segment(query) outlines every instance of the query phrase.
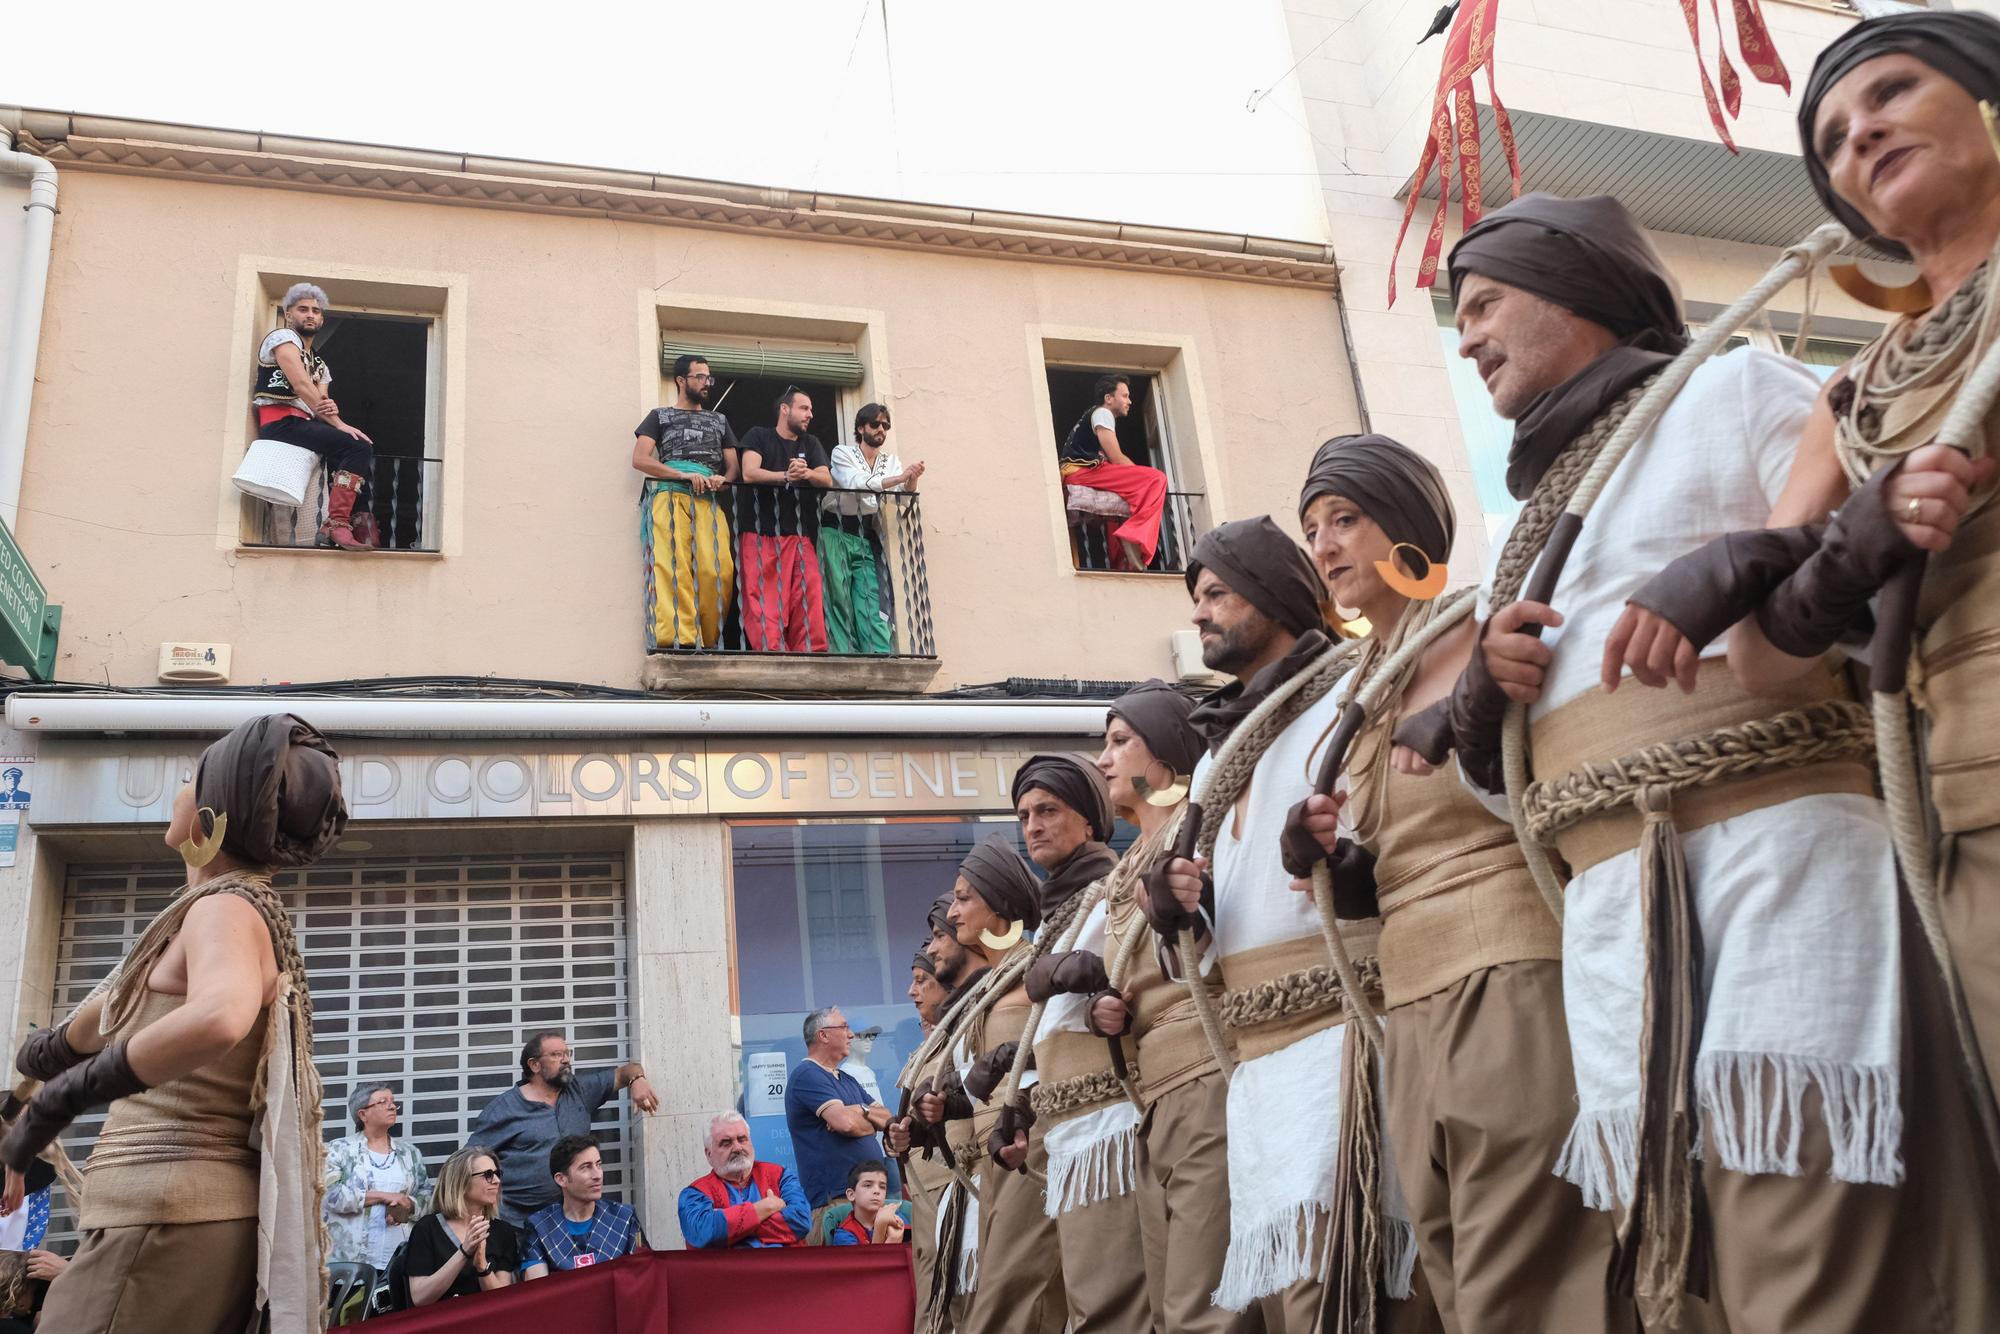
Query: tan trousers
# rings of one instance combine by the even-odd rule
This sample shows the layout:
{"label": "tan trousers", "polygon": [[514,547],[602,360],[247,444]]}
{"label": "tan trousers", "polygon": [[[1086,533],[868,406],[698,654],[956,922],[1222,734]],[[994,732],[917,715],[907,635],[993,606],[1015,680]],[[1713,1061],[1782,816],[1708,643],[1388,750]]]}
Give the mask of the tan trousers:
{"label": "tan trousers", "polygon": [[1953,960],[1962,983],[1989,1080],[2000,1086],[2000,825],[1969,833],[1947,836],[1942,860],[1940,909]]}
{"label": "tan trousers", "polygon": [[911,1170],[904,1173],[905,1192],[912,1202],[911,1241],[919,1312],[926,1295],[930,1292],[937,1258],[936,1235],[938,1208],[943,1185],[934,1190],[928,1189],[918,1177],[916,1164],[920,1161],[913,1156]]}
{"label": "tan trousers", "polygon": [[[1138,1196],[1127,1192],[1061,1214],[1055,1219],[1059,1240],[1062,1274],[1068,1308],[1068,1334],[1146,1334],[1157,1326],[1149,1293]],[[1139,1167],[1142,1178],[1146,1170],[1142,1162]]]}
{"label": "tan trousers", "polygon": [[235,1334],[256,1329],[262,1317],[254,1306],[257,1248],[255,1217],[199,1224],[151,1225],[101,1229],[87,1233],[64,1274],[51,1284],[37,1328],[55,1334]]}
{"label": "tan trousers", "polygon": [[1176,1334],[1255,1334],[1265,1326],[1257,1307],[1238,1314],[1215,1306],[1210,1297],[1220,1280],[1230,1233],[1228,1210],[1229,1191],[1225,1123],[1227,1085],[1219,1073],[1209,1073],[1167,1094],[1150,1107],[1140,1129],[1147,1162],[1140,1178],[1140,1216],[1149,1282],[1158,1293],[1161,1327]]}
{"label": "tan trousers", "polygon": [[1384,1125],[1417,1233],[1421,1262],[1444,1327],[1451,1334],[1500,1334],[1543,1329],[1570,1334],[1636,1334],[1639,1319],[1632,1303],[1611,1297],[1605,1282],[1614,1236],[1610,1216],[1584,1207],[1578,1190],[1551,1171],[1577,1110],[1570,1049],[1564,1021],[1560,962],[1536,960],[1485,968],[1435,994],[1387,1012]]}
{"label": "tan trousers", "polygon": [[1027,1175],[1007,1170],[991,1159],[982,1160],[979,1172],[979,1239],[977,1281],[961,1331],[965,1334],[1059,1334],[1068,1318],[1056,1221],[1046,1217],[1043,1194],[1047,1165],[1046,1151],[1036,1138],[1030,1148]]}

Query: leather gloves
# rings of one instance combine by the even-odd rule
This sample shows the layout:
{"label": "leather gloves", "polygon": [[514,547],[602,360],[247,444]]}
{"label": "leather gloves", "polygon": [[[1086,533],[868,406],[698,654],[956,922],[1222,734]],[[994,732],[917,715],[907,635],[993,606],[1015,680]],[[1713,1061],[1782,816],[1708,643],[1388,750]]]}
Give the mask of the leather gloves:
{"label": "leather gloves", "polygon": [[23,1040],[15,1055],[15,1067],[24,1076],[45,1082],[87,1058],[75,1051],[66,1038],[70,1021],[66,1020],[61,1024],[32,1030]]}
{"label": "leather gloves", "polygon": [[1378,915],[1376,903],[1375,855],[1348,838],[1337,839],[1333,852],[1327,853],[1305,824],[1305,801],[1300,801],[1289,809],[1280,835],[1281,859],[1287,873],[1300,880],[1310,876],[1315,866],[1325,861],[1332,870],[1335,913],[1342,919],[1357,920]]}
{"label": "leather gloves", "polygon": [[974,1061],[963,1082],[964,1091],[979,1102],[989,1102],[993,1093],[1006,1078],[1012,1067],[1019,1041],[1011,1040],[1000,1044]]}
{"label": "leather gloves", "polygon": [[1490,792],[1501,790],[1500,733],[1510,701],[1488,670],[1482,647],[1489,620],[1480,630],[1480,640],[1449,695],[1444,700],[1441,720],[1433,707],[1403,721],[1392,735],[1392,744],[1407,746],[1432,765],[1441,765],[1454,748],[1467,776]]}
{"label": "leather gloves", "polygon": [[[1164,941],[1174,941],[1181,930],[1198,926],[1200,917],[1183,909],[1168,883],[1167,868],[1174,859],[1169,857],[1144,876],[1138,902],[1143,914],[1158,936]],[[1200,905],[1212,915],[1214,899],[1213,877],[1205,870],[1201,877]]]}
{"label": "leather gloves", "polygon": [[1129,1003],[1125,1005],[1123,1025],[1115,1032],[1108,1032],[1099,1027],[1095,1018],[1095,1007],[1098,1000],[1108,997],[1125,1000],[1120,993],[1107,987],[1091,995],[1085,1009],[1085,1023],[1088,1030],[1097,1036],[1114,1039],[1130,1032],[1133,1024],[1132,1008]]}
{"label": "leather gloves", "polygon": [[85,1060],[54,1076],[30,1101],[20,1117],[0,1141],[0,1163],[17,1172],[23,1172],[72,1120],[86,1111],[143,1091],[148,1087],[132,1071],[126,1056],[127,1041],[121,1039]]}
{"label": "leather gloves", "polygon": [[[1004,1165],[1000,1150],[1011,1146],[1017,1133],[1024,1135],[1028,1133],[1036,1119],[1031,1109],[1023,1101],[1002,1106],[987,1142],[987,1152],[994,1161]],[[1026,1157],[1015,1170],[1025,1175],[1027,1171]]]}
{"label": "leather gloves", "polygon": [[1628,601],[1664,618],[1699,651],[1763,605],[1772,592],[1820,547],[1824,523],[1797,527],[1729,533],[1673,561],[1645,583]]}
{"label": "leather gloves", "polygon": [[1053,952],[1040,958],[1031,966],[1024,985],[1032,1002],[1045,1003],[1057,994],[1089,994],[1105,990],[1110,983],[1102,957],[1092,951],[1078,950],[1066,952]]}
{"label": "leather gloves", "polygon": [[1775,648],[1796,657],[1808,658],[1822,655],[1851,630],[1864,623],[1870,598],[1907,562],[1922,553],[1905,538],[1885,506],[1882,492],[1894,468],[1878,471],[1827,520],[1819,546],[1758,610],[1758,624]]}

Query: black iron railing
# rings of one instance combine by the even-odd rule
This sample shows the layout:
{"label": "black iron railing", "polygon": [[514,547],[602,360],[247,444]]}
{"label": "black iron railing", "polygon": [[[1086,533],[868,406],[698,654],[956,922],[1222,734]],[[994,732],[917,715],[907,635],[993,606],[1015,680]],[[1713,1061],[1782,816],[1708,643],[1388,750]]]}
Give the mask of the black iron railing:
{"label": "black iron railing", "polygon": [[[441,496],[441,459],[376,454],[371,485],[364,490],[354,516],[372,515],[379,547],[386,550],[435,552],[439,550],[435,507]],[[247,545],[282,548],[295,548],[319,546],[318,535],[327,513],[328,474],[324,466],[315,470],[304,505],[293,507],[252,500],[256,539]],[[356,533],[366,536],[365,524]]]}
{"label": "black iron railing", "polygon": [[933,658],[936,652],[929,600],[919,497],[914,494],[817,488],[806,483],[783,486],[735,484],[697,497],[683,485],[649,483],[640,500],[643,642],[647,652],[800,653]]}
{"label": "black iron railing", "polygon": [[1075,569],[1090,571],[1123,571],[1159,573],[1184,573],[1199,531],[1203,493],[1167,492],[1164,502],[1156,550],[1150,562],[1135,571],[1121,545],[1111,535],[1129,516],[1129,507],[1123,513],[1101,514],[1082,508],[1074,496],[1065,497]]}

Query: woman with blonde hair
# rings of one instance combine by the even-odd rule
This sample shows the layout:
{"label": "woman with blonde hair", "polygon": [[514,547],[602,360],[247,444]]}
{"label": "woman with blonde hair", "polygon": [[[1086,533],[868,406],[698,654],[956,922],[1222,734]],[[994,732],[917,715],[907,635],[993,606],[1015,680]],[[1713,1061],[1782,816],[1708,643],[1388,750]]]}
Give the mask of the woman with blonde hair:
{"label": "woman with blonde hair", "polygon": [[522,1258],[518,1232],[498,1215],[502,1175],[492,1150],[469,1144],[451,1155],[440,1171],[432,1198],[435,1211],[422,1217],[413,1227],[405,1256],[411,1306],[427,1306],[442,1299],[506,1286],[513,1282]]}

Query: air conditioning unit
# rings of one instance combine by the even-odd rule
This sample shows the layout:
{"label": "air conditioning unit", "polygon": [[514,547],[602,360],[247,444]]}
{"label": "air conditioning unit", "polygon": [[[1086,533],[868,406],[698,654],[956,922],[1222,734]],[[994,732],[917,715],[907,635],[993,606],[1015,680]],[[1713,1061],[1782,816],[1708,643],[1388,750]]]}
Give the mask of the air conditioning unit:
{"label": "air conditioning unit", "polygon": [[1224,683],[1225,677],[1207,667],[1202,661],[1200,640],[1197,632],[1190,629],[1173,632],[1170,638],[1171,653],[1177,678],[1181,683],[1208,686],[1217,686]]}
{"label": "air conditioning unit", "polygon": [[230,678],[231,646],[227,644],[168,642],[161,645],[157,674],[162,683],[192,684],[225,684]]}

